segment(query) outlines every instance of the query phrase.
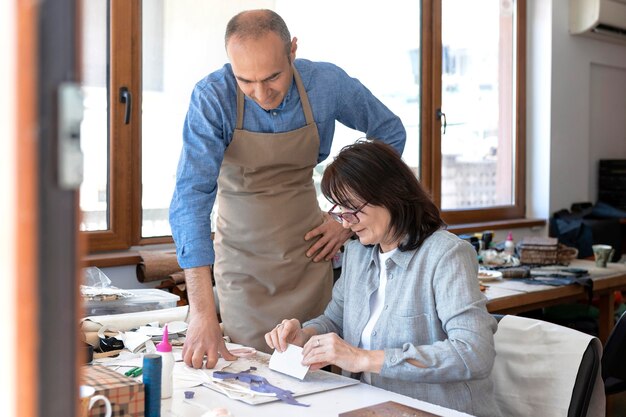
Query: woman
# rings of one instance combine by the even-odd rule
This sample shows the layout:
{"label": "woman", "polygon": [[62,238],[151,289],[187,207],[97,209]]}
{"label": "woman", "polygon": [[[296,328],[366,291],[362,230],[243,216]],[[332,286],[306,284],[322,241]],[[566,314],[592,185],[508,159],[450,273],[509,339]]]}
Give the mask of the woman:
{"label": "woman", "polygon": [[411,171],[392,147],[379,142],[362,141],[344,148],[326,169],[321,184],[323,194],[335,204],[329,213],[346,228],[351,229],[359,240],[346,244],[341,278],[335,284],[331,301],[322,315],[301,325],[297,319],[285,320],[264,336],[268,346],[283,352],[289,343],[303,347],[303,364],[316,369],[332,364],[352,373],[361,373],[362,381],[392,391],[475,415],[499,416],[490,376],[495,356],[493,336],[497,327],[496,320],[486,311],[486,299],[479,291],[476,252],[470,244],[442,229],[444,225],[437,208]]}

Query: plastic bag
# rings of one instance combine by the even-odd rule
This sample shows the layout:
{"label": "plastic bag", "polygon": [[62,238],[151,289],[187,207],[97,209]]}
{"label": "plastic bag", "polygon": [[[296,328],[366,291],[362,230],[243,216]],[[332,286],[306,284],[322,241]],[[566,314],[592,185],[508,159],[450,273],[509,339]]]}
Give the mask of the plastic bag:
{"label": "plastic bag", "polygon": [[111,286],[111,281],[98,267],[89,267],[84,269],[84,285],[81,285],[81,294],[85,300],[106,301],[117,300],[132,297],[132,293],[118,288],[112,285]]}
{"label": "plastic bag", "polygon": [[99,268],[95,267],[88,267],[84,269],[84,278],[83,282],[85,286],[97,288],[106,288],[111,287],[111,281]]}

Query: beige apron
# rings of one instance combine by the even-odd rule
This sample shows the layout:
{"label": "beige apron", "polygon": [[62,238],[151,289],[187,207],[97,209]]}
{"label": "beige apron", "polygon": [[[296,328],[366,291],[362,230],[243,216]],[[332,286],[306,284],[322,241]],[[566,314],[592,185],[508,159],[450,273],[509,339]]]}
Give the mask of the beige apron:
{"label": "beige apron", "polygon": [[332,268],[329,262],[314,263],[304,255],[312,243],[304,240],[304,235],[323,221],[312,179],[312,171],[317,162],[319,150],[319,137],[306,92],[299,76],[294,67],[294,76],[308,125],[292,131],[274,134],[250,132],[243,129],[244,94],[237,88],[237,123],[232,140],[225,153],[218,180],[218,215],[215,239],[216,258],[214,271],[224,334],[230,336],[232,341],[264,351],[269,351],[263,336],[284,318],[298,318],[301,322],[321,315],[330,299],[332,288]]}

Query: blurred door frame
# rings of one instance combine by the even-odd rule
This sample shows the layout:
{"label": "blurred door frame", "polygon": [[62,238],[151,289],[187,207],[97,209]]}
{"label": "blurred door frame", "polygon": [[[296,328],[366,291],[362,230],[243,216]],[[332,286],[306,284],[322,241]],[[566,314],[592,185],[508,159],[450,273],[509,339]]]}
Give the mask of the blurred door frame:
{"label": "blurred door frame", "polygon": [[78,2],[71,0],[58,0],[54,2],[16,2],[16,130],[15,209],[16,234],[15,239],[17,294],[16,312],[18,335],[16,354],[16,399],[17,415],[25,417],[46,416],[77,416],[77,408],[80,354],[78,335],[79,304],[78,289],[79,254],[78,233],[78,200],[76,190],[59,187],[57,121],[57,96],[60,83],[77,81],[77,69],[76,21]]}

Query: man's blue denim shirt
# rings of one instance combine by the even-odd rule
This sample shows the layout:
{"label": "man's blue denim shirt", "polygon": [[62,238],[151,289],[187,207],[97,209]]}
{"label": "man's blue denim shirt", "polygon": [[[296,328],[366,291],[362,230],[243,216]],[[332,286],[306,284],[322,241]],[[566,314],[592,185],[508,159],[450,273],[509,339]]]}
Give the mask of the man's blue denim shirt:
{"label": "man's blue denim shirt", "polygon": [[[179,264],[183,269],[213,264],[215,255],[211,238],[211,213],[216,198],[217,180],[225,150],[231,141],[236,122],[236,81],[229,63],[197,83],[193,91],[183,130],[183,146],[178,166],[175,191],[171,202],[169,216],[174,240],[176,244]],[[293,62],[304,83],[320,137],[318,163],[327,158],[330,152],[336,121],[365,134],[369,138],[379,139],[393,146],[402,154],[407,135],[401,121],[363,85],[333,64],[298,59]],[[243,129],[251,131],[265,133],[282,133],[302,127],[306,124],[297,88],[294,83],[278,108],[266,111],[246,96],[245,100]]]}

